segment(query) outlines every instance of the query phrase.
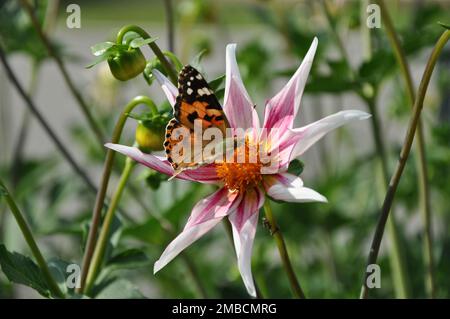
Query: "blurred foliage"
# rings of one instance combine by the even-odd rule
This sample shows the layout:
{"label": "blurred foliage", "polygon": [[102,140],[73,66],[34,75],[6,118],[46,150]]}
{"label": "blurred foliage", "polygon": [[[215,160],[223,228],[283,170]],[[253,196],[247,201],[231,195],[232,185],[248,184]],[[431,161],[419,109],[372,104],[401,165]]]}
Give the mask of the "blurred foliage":
{"label": "blurred foliage", "polygon": [[[370,95],[375,101],[379,97],[384,127],[399,126],[400,136],[411,111],[393,54],[383,29],[371,29],[372,54],[368,57],[352,57],[354,48],[343,44],[351,63],[339,51],[334,32],[327,21],[320,1],[232,1],[228,3],[218,1],[184,0],[175,3],[175,17],[180,45],[176,52],[179,59],[210,71],[205,66],[217,55],[223,56],[223,48],[216,45],[218,39],[228,42],[238,42],[238,62],[245,83],[253,96],[269,97],[280,79],[287,80],[295,71],[307,51],[314,36],[319,37],[319,46],[305,93],[321,103],[323,95],[337,99],[349,95]],[[164,297],[191,298],[201,296],[192,275],[192,268],[196,269],[207,296],[221,298],[248,298],[236,266],[234,250],[221,225],[189,248],[154,277],[151,267],[170,240],[181,231],[194,204],[213,191],[212,187],[180,181],[167,182],[167,177],[153,171],[141,168],[132,175],[113,226],[102,271],[95,284],[91,298],[125,298]],[[355,143],[349,134],[337,134],[333,147],[325,147],[316,170],[307,162],[296,162],[288,169],[301,177],[313,169],[314,177],[305,179],[308,185],[328,197],[329,204],[273,203],[274,211],[287,242],[295,270],[308,297],[325,298],[358,298],[369,243],[378,217],[380,190],[377,185],[378,172],[377,155],[371,150],[362,154],[359,150],[361,138]],[[95,197],[66,166],[58,155],[36,157],[26,154],[19,163],[0,162],[0,175],[7,177],[16,199],[27,218],[61,287],[67,276],[67,265],[81,260]],[[450,191],[449,57],[440,62],[439,80],[430,92],[434,97],[426,108],[424,120],[435,238],[436,274],[439,297],[450,298],[450,216],[448,195]],[[20,296],[12,282],[32,287],[43,296],[49,296],[49,291],[29,253],[4,201],[0,200],[0,298]],[[436,22],[449,23],[449,6],[445,3],[419,1],[389,5],[408,60],[423,64],[423,56],[443,30]],[[403,176],[395,199],[402,240],[406,242],[405,252],[414,298],[425,297],[422,226],[418,207],[417,175],[412,156]],[[20,51],[36,62],[44,61],[47,53],[17,1],[0,0],[0,38],[9,55]],[[273,241],[261,218],[256,236],[252,263],[255,280],[265,297],[290,297],[290,289]],[[73,150],[86,168],[95,173],[102,168],[105,154],[85,128],[85,123],[75,121],[68,129]],[[334,31],[358,43],[365,25],[361,23],[361,1],[331,1]],[[118,29],[127,18],[120,14],[121,1],[80,1],[88,23],[109,19],[115,23],[112,27]],[[161,1],[133,1],[126,6],[135,21],[165,22]],[[374,297],[389,298],[393,296],[392,276],[387,255],[383,250],[378,262],[382,269],[382,288],[370,292]],[[218,97],[223,98],[225,67],[220,63],[208,77]],[[155,68],[164,72],[157,60],[148,58],[142,94],[148,94],[148,86],[159,89],[150,72]],[[111,107],[102,111],[97,120],[111,133],[119,112]],[[104,94],[119,95],[114,104],[121,104],[125,94],[115,84],[100,88]],[[118,175],[124,166],[124,156],[116,156],[110,189],[114,189]],[[387,144],[390,163],[395,164],[401,143],[395,139]],[[44,23],[46,1],[34,1],[40,22]],[[126,133],[121,140],[121,144],[132,145],[135,137]],[[53,45],[63,54],[65,37],[58,45],[51,36]],[[157,108],[170,112],[170,107],[165,100]],[[91,84],[91,90],[100,90],[99,80]],[[70,290],[66,291],[71,298],[83,298]],[[62,1],[60,13],[64,18],[64,6],[71,1]],[[250,30],[245,36],[240,34],[243,28]],[[142,201],[147,209],[136,202],[136,197]],[[133,130],[138,123],[131,118]],[[339,149],[345,156],[336,155]]]}

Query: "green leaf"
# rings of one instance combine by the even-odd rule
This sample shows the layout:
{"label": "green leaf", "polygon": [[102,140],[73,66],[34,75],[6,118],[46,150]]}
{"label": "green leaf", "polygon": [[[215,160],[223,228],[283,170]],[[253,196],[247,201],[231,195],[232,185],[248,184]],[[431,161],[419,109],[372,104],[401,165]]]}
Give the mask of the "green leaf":
{"label": "green leaf", "polygon": [[146,254],[140,249],[133,248],[128,250],[123,251],[115,255],[108,260],[107,266],[110,270],[117,269],[128,269],[141,267],[149,265],[150,260]]}
{"label": "green leaf", "polygon": [[96,44],[91,47],[91,53],[95,56],[100,56],[102,55],[109,49],[113,46],[115,45],[115,43],[108,41],[109,42],[104,42]]}
{"label": "green leaf", "polygon": [[[38,63],[48,58],[47,50],[40,40],[36,31],[27,14],[18,1],[12,1],[2,0],[0,3],[0,37],[4,46],[8,53],[17,52],[24,53]],[[34,13],[38,19],[39,25],[43,25],[47,5],[47,1],[33,1],[33,9]],[[60,46],[52,42],[51,45],[59,52]]]}
{"label": "green leaf", "polygon": [[129,237],[140,240],[147,243],[156,244],[160,244],[163,240],[165,234],[160,224],[154,217],[150,217],[148,220],[143,223],[137,225],[133,225],[128,227],[124,229],[123,234],[124,237]]}
{"label": "green leaf", "polygon": [[384,78],[392,73],[396,70],[396,62],[394,57],[392,53],[384,50],[375,52],[371,59],[367,61],[363,62],[359,68],[359,75],[361,79],[370,83],[375,86],[381,82]]}
{"label": "green leaf", "polygon": [[129,281],[124,279],[118,279],[113,281],[100,291],[96,296],[97,299],[144,299],[145,297],[138,289],[136,286]]}
{"label": "green leaf", "polygon": [[439,22],[437,23],[448,30],[450,29],[450,24],[441,22]]}
{"label": "green leaf", "polygon": [[[104,43],[100,43],[91,47],[91,50],[94,55],[97,56],[95,60],[92,63],[85,67],[86,68],[91,68],[96,65],[106,60],[113,55],[128,50],[128,46],[126,45],[118,45],[111,42],[105,42]],[[108,43],[112,44],[107,47],[109,48],[106,48],[107,44]],[[94,48],[98,45],[100,47],[96,48]],[[96,51],[94,50],[99,49]],[[97,53],[102,52],[99,54]]]}
{"label": "green leaf", "polygon": [[102,55],[97,57],[93,62],[86,66],[84,67],[87,69],[91,68],[100,63],[108,59],[109,55],[105,54]]}
{"label": "green leaf", "polygon": [[[55,258],[56,259],[52,259],[47,263],[50,271],[58,286],[64,294],[67,294],[68,290],[68,288],[66,282],[66,278],[68,274],[67,271],[67,267],[74,263],[65,261],[64,260]],[[73,293],[73,288],[72,291]]]}
{"label": "green leaf", "polygon": [[0,265],[4,274],[5,274],[9,281],[19,284],[25,285],[34,289],[45,297],[50,297],[50,291],[40,269],[30,258],[15,252],[9,252],[3,244],[0,244]]}
{"label": "green leaf", "polygon": [[217,91],[223,84],[225,80],[225,74],[224,74],[209,82],[209,85],[213,91]]}
{"label": "green leaf", "polygon": [[122,217],[121,219],[120,214],[116,214],[113,219],[112,223],[110,227],[110,235],[109,240],[106,247],[105,254],[105,260],[108,260],[110,256],[111,256],[113,251],[117,246],[123,230]]}
{"label": "green leaf", "polygon": [[4,187],[0,185],[0,197],[8,195],[8,193]]}
{"label": "green leaf", "polygon": [[161,173],[153,170],[148,170],[143,177],[147,186],[153,190],[158,190],[161,184],[161,183],[167,181],[167,175]]}
{"label": "green leaf", "polygon": [[199,53],[195,55],[195,57],[191,60],[190,65],[197,69],[200,67],[201,60],[202,60],[206,53],[208,53],[208,50],[206,49],[204,49],[199,52]]}
{"label": "green leaf", "polygon": [[144,39],[142,38],[136,38],[131,41],[129,45],[130,47],[134,48],[138,48],[147,44],[149,44],[157,40],[159,38],[155,37],[153,38]]}
{"label": "green leaf", "polygon": [[303,171],[304,167],[304,163],[301,161],[297,159],[295,159],[289,163],[288,172],[294,175],[299,176]]}

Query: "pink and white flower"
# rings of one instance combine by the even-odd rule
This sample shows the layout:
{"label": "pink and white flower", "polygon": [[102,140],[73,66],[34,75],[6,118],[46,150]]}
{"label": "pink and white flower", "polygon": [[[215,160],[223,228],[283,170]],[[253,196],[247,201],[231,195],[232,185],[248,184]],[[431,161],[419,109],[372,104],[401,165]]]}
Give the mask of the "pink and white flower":
{"label": "pink and white flower", "polygon": [[[289,163],[301,155],[328,132],[352,121],[367,119],[371,115],[358,110],[342,111],[300,128],[293,127],[309,72],[313,61],[318,42],[316,37],[299,68],[282,90],[266,103],[263,128],[270,132],[258,142],[278,150],[277,172],[266,174],[261,170],[261,163],[214,163],[178,174],[176,178],[204,183],[215,184],[221,188],[196,204],[183,230],[167,247],[154,265],[155,274],[182,251],[214,227],[225,217],[231,222],[239,270],[248,292],[253,297],[256,293],[251,268],[251,258],[259,211],[263,204],[266,196],[279,200],[290,202],[327,202],[326,198],[312,189],[305,187],[301,178],[287,172]],[[223,109],[231,127],[245,129],[252,128],[260,130],[260,122],[258,115],[242,81],[235,56],[236,44],[228,44],[226,51],[226,82]],[[173,175],[173,170],[169,162],[163,157],[141,152],[138,148],[115,144],[107,144],[106,146],[130,157],[146,166],[168,175]],[[169,101],[173,105],[178,92],[177,88],[159,72],[154,72]],[[276,131],[276,140],[271,134],[271,130]]]}

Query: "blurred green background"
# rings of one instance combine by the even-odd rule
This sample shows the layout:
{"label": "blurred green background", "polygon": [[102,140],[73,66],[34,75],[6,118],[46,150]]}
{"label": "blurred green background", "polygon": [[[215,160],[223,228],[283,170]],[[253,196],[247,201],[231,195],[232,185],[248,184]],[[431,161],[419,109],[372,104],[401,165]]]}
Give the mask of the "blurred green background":
{"label": "blurred green background", "polygon": [[[209,81],[225,73],[225,44],[237,42],[239,67],[245,83],[262,117],[264,101],[278,91],[298,67],[314,36],[319,38],[319,46],[297,120],[298,127],[343,109],[358,109],[377,114],[389,173],[393,172],[411,111],[404,84],[383,26],[371,30],[366,26],[368,1],[256,1],[217,1],[187,0],[173,1],[173,43],[169,34],[170,24],[165,1],[126,0],[64,1],[37,1],[47,34],[66,64],[71,76],[109,137],[124,105],[135,95],[144,94],[155,100],[161,109],[169,107],[157,83],[150,86],[140,77],[124,83],[112,78],[105,63],[90,69],[84,69],[93,59],[89,47],[96,43],[111,40],[122,26],[135,23],[157,38],[158,45],[165,50],[171,49],[185,65],[204,50],[201,66]],[[375,146],[371,121],[365,121],[346,126],[328,135],[303,156],[305,185],[328,197],[329,204],[274,204],[274,211],[286,240],[294,268],[307,298],[358,298],[367,256],[384,194],[380,155]],[[213,187],[174,180],[169,181],[140,166],[130,179],[131,191],[126,192],[120,206],[127,209],[117,220],[104,270],[96,288],[97,297],[193,298],[197,297],[248,298],[238,271],[234,251],[224,229],[221,225],[187,249],[185,257],[179,256],[154,277],[152,266],[167,244],[183,227],[195,202],[213,191]],[[80,262],[95,196],[72,171],[30,113],[0,66],[0,172],[29,221],[45,256],[59,263]],[[23,11],[15,1],[0,0],[0,40],[15,71],[40,110],[95,183],[99,182],[105,151],[97,144],[68,88]],[[450,298],[450,52],[447,47],[440,59],[426,97],[422,117],[425,136],[432,218],[436,297]],[[390,233],[386,231],[379,260],[381,271],[381,288],[371,290],[371,296],[381,298],[407,297],[420,298],[429,296],[425,284],[424,227],[419,200],[415,153],[412,152],[397,193],[392,211],[397,227],[406,286],[401,292],[396,276]],[[432,47],[443,30],[438,21],[450,23],[450,1],[386,1],[407,57],[416,88]],[[260,222],[257,232],[252,262],[255,279],[264,297],[287,298],[292,295],[273,239]],[[4,200],[0,202],[0,241],[9,250],[31,255]],[[0,298],[41,297],[34,289],[13,284],[0,271]],[[67,6],[72,3],[80,4],[82,28],[72,30],[66,27]],[[121,141],[129,146],[133,143],[136,121],[129,119]],[[109,191],[113,191],[124,163],[123,156],[117,156]],[[168,234],[154,215],[166,218],[175,233]],[[139,204],[131,193],[137,194],[146,208]],[[143,53],[150,59],[153,53],[145,48]]]}

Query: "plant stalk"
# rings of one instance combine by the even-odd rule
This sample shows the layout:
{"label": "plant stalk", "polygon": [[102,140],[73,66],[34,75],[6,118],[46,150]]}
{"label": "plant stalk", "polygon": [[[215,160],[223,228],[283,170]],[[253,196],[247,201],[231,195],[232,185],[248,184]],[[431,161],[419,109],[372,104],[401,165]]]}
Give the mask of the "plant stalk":
{"label": "plant stalk", "polygon": [[49,124],[45,119],[33,102],[20,83],[18,79],[14,73],[7,59],[1,43],[0,44],[0,59],[12,84],[17,90],[19,94],[25,102],[26,106],[30,109],[31,113],[34,115],[49,137],[63,156],[73,169],[77,175],[81,177],[82,179],[91,190],[96,191],[96,187],[84,171],[77,163],[63,143],[58,137]]}
{"label": "plant stalk", "polygon": [[[426,161],[425,140],[423,130],[423,124],[421,119],[418,121],[416,147],[414,150],[416,154],[416,169],[418,173],[419,197],[419,205],[421,209],[424,226],[424,241],[426,273],[425,280],[427,292],[431,298],[435,298],[436,289],[435,284],[433,246],[432,233],[430,192],[428,185],[428,171]],[[403,77],[407,91],[410,104],[413,107],[415,98],[415,91],[413,82],[409,67],[397,33],[392,22],[390,15],[383,0],[376,0],[381,9],[381,13],[386,29],[386,33],[393,49]]]}
{"label": "plant stalk", "polygon": [[[94,251],[97,235],[97,230],[101,219],[103,204],[105,198],[109,181],[111,175],[113,163],[116,152],[108,148],[104,165],[100,186],[97,195],[93,212],[92,220],[88,236],[85,252],[83,259],[83,265],[81,274],[80,287],[77,292],[83,293],[91,262],[92,256]],[[118,143],[123,130],[123,128],[130,112],[137,106],[141,104],[154,105],[153,101],[149,98],[145,96],[137,96],[128,103],[121,114],[115,126],[111,141],[111,143]]]}
{"label": "plant stalk", "polygon": [[[388,189],[385,196],[376,230],[372,242],[367,262],[367,265],[375,264],[377,260],[378,255],[385,227],[398,185],[409,155],[419,121],[421,112],[423,108],[423,104],[432,73],[438,58],[443,48],[447,42],[450,36],[450,30],[446,30],[439,38],[432,52],[428,61],[424,72],[422,78],[414,104],[413,113],[409,123],[408,128],[395,171],[391,178]],[[360,298],[367,298],[368,294],[367,279],[369,274],[365,273]]]}
{"label": "plant stalk", "polygon": [[30,249],[36,260],[47,283],[49,288],[54,295],[60,298],[64,298],[64,295],[58,286],[50,271],[46,262],[35,240],[31,230],[26,220],[16,204],[13,198],[9,192],[3,181],[0,178],[0,196],[4,196],[17,223]]}
{"label": "plant stalk", "polygon": [[292,292],[295,298],[304,299],[306,298],[293,269],[283,236],[278,226],[275,218],[272,211],[269,200],[266,198],[264,206],[265,215],[269,224],[270,228],[270,233],[275,239],[283,265],[283,267],[288,277],[291,286]]}
{"label": "plant stalk", "polygon": [[104,145],[103,144],[105,140],[103,135],[102,130],[92,114],[90,108],[77,88],[69,74],[63,61],[57,53],[44,32],[33,10],[33,7],[29,4],[27,0],[19,0],[22,7],[27,13],[38,35],[45,47],[49,55],[53,58],[65,81],[68,87],[81,109],[81,110],[100,145]]}
{"label": "plant stalk", "polygon": [[121,175],[119,182],[105,216],[95,249],[93,255],[90,268],[89,266],[88,276],[87,274],[85,293],[89,294],[100,269],[110,234],[110,230],[118,204],[121,198],[126,185],[133,168],[136,162],[129,157],[126,158],[125,166]]}

